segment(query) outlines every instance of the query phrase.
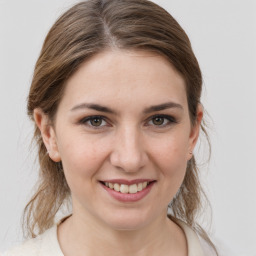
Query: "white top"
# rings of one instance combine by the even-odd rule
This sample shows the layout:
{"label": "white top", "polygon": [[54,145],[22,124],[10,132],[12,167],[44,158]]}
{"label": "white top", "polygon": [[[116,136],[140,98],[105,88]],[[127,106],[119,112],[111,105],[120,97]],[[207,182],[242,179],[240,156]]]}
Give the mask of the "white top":
{"label": "white top", "polygon": [[[35,238],[26,241],[22,244],[8,251],[0,256],[64,256],[60,248],[57,236],[57,224],[40,235]],[[203,246],[195,232],[182,221],[178,221],[178,225],[182,228],[185,234],[187,240],[188,250],[188,256],[211,256],[216,255],[208,247]]]}

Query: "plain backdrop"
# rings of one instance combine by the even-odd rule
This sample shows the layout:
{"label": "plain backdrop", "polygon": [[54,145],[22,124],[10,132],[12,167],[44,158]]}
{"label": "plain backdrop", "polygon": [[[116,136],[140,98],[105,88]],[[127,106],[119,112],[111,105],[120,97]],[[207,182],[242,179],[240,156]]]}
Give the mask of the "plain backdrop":
{"label": "plain backdrop", "polygon": [[[212,234],[239,255],[256,255],[256,100],[256,26],[255,15],[256,11],[255,0],[161,0],[155,2],[167,9],[178,21],[190,37],[193,48],[201,66],[204,79],[204,89],[202,101],[210,116],[210,133],[212,144],[212,157],[209,165],[202,168],[202,177],[204,186],[212,204],[213,212]],[[28,200],[37,177],[37,172],[34,149],[29,147],[33,131],[33,125],[26,116],[26,101],[34,66],[44,39],[50,27],[60,14],[77,1],[57,0],[0,0],[0,142],[0,252],[6,249],[22,240],[20,223],[23,207]]]}

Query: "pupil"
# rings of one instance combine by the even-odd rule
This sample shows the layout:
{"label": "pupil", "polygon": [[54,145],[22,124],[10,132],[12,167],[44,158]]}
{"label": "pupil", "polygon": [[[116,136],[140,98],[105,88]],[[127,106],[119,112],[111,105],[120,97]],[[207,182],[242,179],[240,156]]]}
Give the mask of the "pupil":
{"label": "pupil", "polygon": [[91,120],[91,124],[94,126],[100,126],[102,122],[103,121],[99,118],[93,118],[95,119]]}
{"label": "pupil", "polygon": [[156,125],[162,125],[164,121],[165,120],[161,117],[157,117],[153,119],[153,123]]}

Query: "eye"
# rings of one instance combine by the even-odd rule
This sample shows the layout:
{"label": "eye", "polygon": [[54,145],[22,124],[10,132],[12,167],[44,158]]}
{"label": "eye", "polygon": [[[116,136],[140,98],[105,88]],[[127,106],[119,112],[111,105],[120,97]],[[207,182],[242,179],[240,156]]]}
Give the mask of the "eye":
{"label": "eye", "polygon": [[97,127],[102,125],[103,122],[102,118],[96,117],[91,119],[90,118],[89,123],[93,126],[97,126]]}
{"label": "eye", "polygon": [[90,116],[85,118],[80,121],[81,124],[86,125],[90,127],[96,128],[100,128],[108,125],[104,118],[105,117],[99,116]]}
{"label": "eye", "polygon": [[165,118],[161,117],[155,117],[152,119],[152,123],[155,125],[163,125],[166,120]]}
{"label": "eye", "polygon": [[150,125],[156,126],[163,127],[170,125],[174,123],[177,123],[176,119],[174,117],[167,115],[156,115],[152,117],[151,118],[148,123]]}

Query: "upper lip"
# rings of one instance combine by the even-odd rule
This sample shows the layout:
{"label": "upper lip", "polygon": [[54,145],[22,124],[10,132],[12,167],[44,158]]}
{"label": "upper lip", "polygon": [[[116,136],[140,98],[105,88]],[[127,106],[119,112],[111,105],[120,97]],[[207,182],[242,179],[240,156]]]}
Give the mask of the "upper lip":
{"label": "upper lip", "polygon": [[132,180],[118,179],[110,179],[106,180],[102,180],[101,182],[107,183],[105,182],[112,183],[124,184],[129,185],[136,184],[146,182],[152,182],[156,180],[152,179],[136,179]]}

